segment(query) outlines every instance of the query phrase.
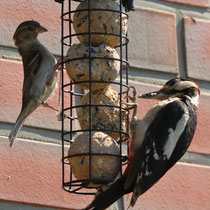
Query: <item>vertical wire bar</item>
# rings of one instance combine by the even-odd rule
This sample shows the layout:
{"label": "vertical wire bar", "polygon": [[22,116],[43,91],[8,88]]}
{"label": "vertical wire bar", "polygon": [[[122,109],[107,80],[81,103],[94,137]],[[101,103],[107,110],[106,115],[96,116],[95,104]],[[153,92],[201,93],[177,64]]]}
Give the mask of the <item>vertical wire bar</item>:
{"label": "vertical wire bar", "polygon": [[[120,128],[119,126],[120,130],[120,155],[122,155],[122,63],[123,59],[122,58],[123,55],[122,50],[122,0],[120,0]],[[122,176],[122,167],[121,168],[120,166],[120,172]],[[122,165],[122,158],[120,158],[120,159],[121,167]]]}
{"label": "vertical wire bar", "polygon": [[92,180],[92,138],[91,140],[92,132],[92,122],[91,124],[92,118],[92,86],[92,81],[91,70],[92,72],[91,65],[91,29],[90,10],[90,0],[88,0],[88,39],[89,57],[89,179]]}
{"label": "vertical wire bar", "polygon": [[62,68],[61,77],[62,85],[61,83],[62,95],[62,125],[61,124],[62,128],[62,135],[61,133],[62,137],[62,185],[64,189],[65,177],[65,170],[64,166],[65,168],[64,161],[64,112],[63,114],[64,106],[64,58],[63,60],[64,54],[64,49],[63,45],[64,37],[64,22],[63,18],[64,8],[64,4],[62,1],[61,6],[61,60]]}
{"label": "vertical wire bar", "polygon": [[[126,51],[126,62],[128,62],[128,42],[126,41],[125,49]],[[129,68],[127,65],[126,70],[126,85],[128,85],[128,78],[129,72]],[[128,113],[127,120],[127,133],[129,133],[130,122],[129,119],[129,115]],[[129,141],[127,144],[127,155],[129,152]],[[128,31],[126,34],[126,38],[128,38]],[[128,98],[127,99],[127,104],[128,102]],[[128,92],[127,95],[128,96]]]}
{"label": "vertical wire bar", "polygon": [[69,0],[69,4],[67,5],[69,5],[68,9],[69,15],[69,36],[70,34],[69,39],[69,45],[73,44],[72,43],[72,38],[71,33],[72,35],[71,24],[72,24],[71,17],[71,11],[70,13],[71,9],[71,0]]}
{"label": "vertical wire bar", "polygon": [[[69,16],[69,36],[70,34],[69,39],[69,45],[70,47],[72,43],[71,28],[71,12],[70,14],[71,8],[71,0],[69,0],[68,8]],[[70,118],[71,116],[70,123],[70,140],[72,140],[72,136],[73,122],[72,116],[73,110],[74,109],[70,108]],[[73,105],[73,96],[72,89],[73,91],[72,83],[70,80],[70,107],[74,106]]]}
{"label": "vertical wire bar", "polygon": [[[126,61],[128,64],[128,43],[126,39],[125,52]],[[128,85],[128,80],[129,70],[129,66],[127,66],[126,69],[126,85]],[[126,34],[126,38],[128,38],[128,31]]]}
{"label": "vertical wire bar", "polygon": [[[68,19],[69,27],[68,25],[69,30],[69,34],[68,32],[69,38],[69,45],[70,47],[72,43],[71,28],[71,11],[70,13],[71,9],[71,0],[69,0],[68,3],[68,13],[69,11]],[[70,108],[69,112],[70,110],[70,138],[71,142],[72,140],[73,135],[72,137],[73,122],[72,115],[73,111],[72,113],[72,108]],[[73,91],[71,79],[70,81],[70,107],[74,106],[73,105],[73,96],[72,89]],[[73,178],[71,166],[69,168],[70,172],[69,170],[70,177],[70,181],[72,181]],[[69,190],[70,190],[72,186],[70,184],[69,186]],[[71,146],[71,143],[70,144]]]}
{"label": "vertical wire bar", "polygon": [[[128,62],[128,44],[127,40],[128,36],[128,32],[126,33],[126,37],[125,52],[125,57],[127,64]],[[126,84],[128,87],[128,76],[129,70],[128,66],[126,66]],[[127,128],[126,132],[129,133],[129,126],[130,128],[129,119],[129,113],[126,120],[127,120]],[[125,209],[124,197],[122,197],[122,209]],[[129,142],[127,142],[127,154],[128,156],[129,148]],[[127,97],[127,101],[128,103],[128,99]],[[128,93],[127,94],[128,96]]]}

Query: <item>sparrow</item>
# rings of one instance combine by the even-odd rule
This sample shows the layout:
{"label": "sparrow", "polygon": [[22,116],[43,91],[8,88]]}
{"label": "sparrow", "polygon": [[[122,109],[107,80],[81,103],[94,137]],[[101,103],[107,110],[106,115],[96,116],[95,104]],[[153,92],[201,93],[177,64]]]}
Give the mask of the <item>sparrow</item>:
{"label": "sparrow", "polygon": [[24,72],[24,78],[22,94],[22,106],[21,111],[17,119],[14,127],[11,131],[8,138],[9,140],[9,145],[11,148],[23,124],[26,119],[38,106],[42,104],[48,107],[52,108],[47,104],[47,100],[51,95],[53,91],[56,87],[57,81],[57,62],[54,56],[50,53],[46,47],[41,44],[37,37],[41,33],[47,32],[48,30],[35,21],[23,21],[17,28],[13,36],[15,46],[17,46],[19,54],[21,55],[23,64]]}

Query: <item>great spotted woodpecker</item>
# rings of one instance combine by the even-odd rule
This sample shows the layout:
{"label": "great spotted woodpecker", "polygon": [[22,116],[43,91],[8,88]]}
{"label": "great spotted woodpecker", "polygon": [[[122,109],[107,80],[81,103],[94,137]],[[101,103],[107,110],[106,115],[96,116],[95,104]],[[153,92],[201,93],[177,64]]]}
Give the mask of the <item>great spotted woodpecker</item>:
{"label": "great spotted woodpecker", "polygon": [[108,207],[122,196],[128,193],[133,193],[131,198],[130,205],[134,206],[139,196],[148,190],[182,157],[188,148],[193,138],[196,129],[197,119],[197,108],[199,103],[200,89],[194,82],[188,79],[180,79],[176,78],[167,82],[160,90],[139,96],[140,98],[151,99],[151,98],[161,100],[158,104],[157,104],[145,115],[143,119],[138,120],[136,116],[137,110],[137,106],[134,102],[134,110],[132,119],[130,124],[131,136],[131,140],[129,152],[129,160],[128,165],[123,175],[108,186],[106,190],[98,194],[92,202],[86,209],[102,210]]}

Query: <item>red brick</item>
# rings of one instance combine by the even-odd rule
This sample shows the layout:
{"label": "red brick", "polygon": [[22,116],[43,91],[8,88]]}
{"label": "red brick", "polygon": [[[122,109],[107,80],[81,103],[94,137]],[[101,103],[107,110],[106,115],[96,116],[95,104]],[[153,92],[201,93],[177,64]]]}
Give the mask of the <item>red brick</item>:
{"label": "red brick", "polygon": [[[23,69],[22,62],[9,60],[0,59],[0,69],[1,73],[0,82],[0,86],[2,91],[0,91],[0,122],[7,122],[14,123],[21,109],[22,99],[22,93],[23,73]],[[61,122],[57,121],[56,112],[50,109],[46,108],[40,105],[26,120],[25,125],[33,126],[41,128],[56,129],[61,130]],[[48,101],[50,105],[54,106],[54,107],[58,108],[58,103],[59,87],[55,92],[53,97]],[[67,105],[69,100],[69,96],[66,96],[65,104]],[[66,82],[70,81],[69,80],[66,75]]]}
{"label": "red brick", "polygon": [[[61,146],[53,144],[41,143],[30,141],[19,140],[12,149],[9,148],[7,138],[3,137],[0,137],[0,169],[1,173],[0,180],[0,200],[11,202],[15,202],[24,203],[42,206],[53,206],[59,208],[73,208],[80,209],[85,207],[92,200],[93,196],[69,194],[62,189],[62,179],[61,175],[62,171],[61,164]],[[138,200],[137,205],[132,209],[149,209],[153,210],[160,209],[189,209],[193,210],[202,209],[208,209],[209,205],[210,181],[210,167],[195,165],[183,164],[179,163],[172,168],[153,188],[147,192]],[[126,205],[128,205],[128,200],[126,199]]]}
{"label": "red brick", "polygon": [[209,46],[210,36],[209,32],[210,28],[210,21],[198,19],[196,18],[193,19],[189,18],[184,18],[185,32],[185,45],[186,49],[187,71],[187,76],[192,78],[210,81],[210,72],[209,68],[210,64],[210,50]]}
{"label": "red brick", "polygon": [[38,143],[36,142],[19,140],[11,150],[9,147],[7,138],[3,137],[0,140],[0,160],[1,158],[0,167],[1,174],[0,179],[0,200],[38,205],[42,206],[42,205],[46,206],[70,208],[78,208],[80,209],[90,202],[90,196],[79,196],[75,194],[70,194],[62,189],[62,179],[61,156],[61,146],[52,144]]}
{"label": "red brick", "polygon": [[[148,210],[146,209],[155,210],[159,209],[164,210],[184,210],[188,209],[192,210],[196,210],[200,209],[205,210],[209,209],[209,205],[210,181],[210,167],[178,163],[164,175],[161,180],[160,180],[148,191],[139,198],[136,204],[133,209],[136,210]],[[128,206],[130,198],[128,201],[125,198],[126,204],[125,206]]]}
{"label": "red brick", "polygon": [[134,13],[129,14],[129,23],[128,21],[130,31],[128,35],[130,40],[129,45],[129,61],[131,65],[137,67],[145,69],[154,70],[173,73],[174,74],[178,73],[177,43],[176,30],[176,19],[174,14],[168,12],[140,7],[138,7]]}
{"label": "red brick", "polygon": [[199,7],[204,8],[209,8],[210,6],[210,1],[208,0],[158,0],[161,1],[168,2],[170,3],[181,4],[189,6]]}
{"label": "red brick", "polygon": [[[203,94],[201,94],[200,100],[200,104],[198,110],[198,120],[196,132],[192,142],[191,145],[188,150],[189,152],[193,152],[201,154],[205,154],[209,155],[210,153],[210,143],[209,139],[210,133],[210,115],[209,104],[210,96]],[[152,100],[138,99],[139,108],[138,109],[138,118],[140,119],[146,114],[149,109],[159,101],[155,100]],[[137,89],[138,93],[146,93],[155,90],[156,90],[161,87],[159,86],[149,85],[147,84],[130,82],[130,85],[134,85]]]}
{"label": "red brick", "polygon": [[195,134],[194,139],[189,149],[190,152],[194,152],[197,153],[210,155],[210,143],[209,139],[210,135],[210,113],[209,106],[210,96],[202,94],[198,111],[198,122],[197,129]]}

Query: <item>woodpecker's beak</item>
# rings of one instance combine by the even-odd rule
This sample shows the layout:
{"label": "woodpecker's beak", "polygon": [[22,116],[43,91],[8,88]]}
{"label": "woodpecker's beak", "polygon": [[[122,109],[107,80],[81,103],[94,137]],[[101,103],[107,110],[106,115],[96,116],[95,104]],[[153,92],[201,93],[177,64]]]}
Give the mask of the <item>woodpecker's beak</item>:
{"label": "woodpecker's beak", "polygon": [[42,26],[41,26],[35,30],[37,31],[35,32],[40,33],[47,32],[48,30]]}
{"label": "woodpecker's beak", "polygon": [[169,97],[168,96],[168,95],[164,93],[163,89],[160,89],[160,90],[144,94],[143,94],[137,97],[139,98],[150,99],[154,99],[163,100]]}

